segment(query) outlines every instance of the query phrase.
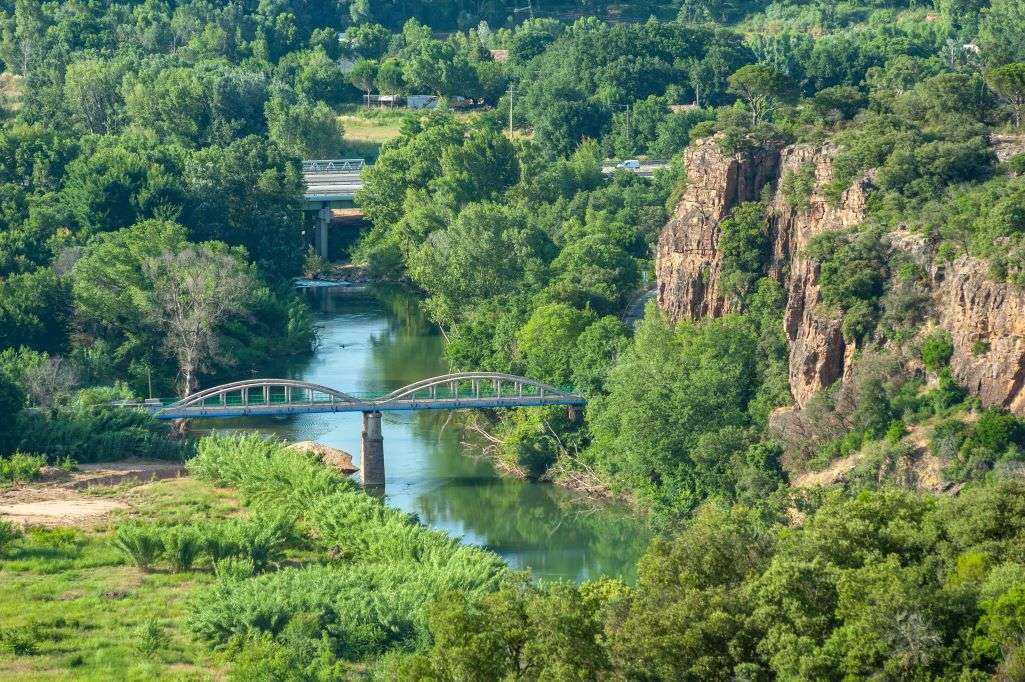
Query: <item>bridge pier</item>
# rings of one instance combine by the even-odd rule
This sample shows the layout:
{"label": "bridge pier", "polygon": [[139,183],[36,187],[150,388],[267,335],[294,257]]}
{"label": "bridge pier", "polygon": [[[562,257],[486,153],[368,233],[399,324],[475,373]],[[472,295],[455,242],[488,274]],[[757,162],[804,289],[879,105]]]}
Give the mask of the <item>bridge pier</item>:
{"label": "bridge pier", "polygon": [[582,419],[582,413],[581,408],[577,405],[568,405],[568,418],[571,423],[576,424],[580,423]]}
{"label": "bridge pier", "polygon": [[323,203],[321,208],[318,212],[318,225],[316,234],[317,246],[317,254],[326,259],[329,257],[329,232],[331,220],[331,210],[327,203]]}
{"label": "bridge pier", "polygon": [[361,444],[360,481],[364,487],[384,486],[385,482],[383,439],[381,427],[381,412],[372,411],[363,413],[363,426]]}

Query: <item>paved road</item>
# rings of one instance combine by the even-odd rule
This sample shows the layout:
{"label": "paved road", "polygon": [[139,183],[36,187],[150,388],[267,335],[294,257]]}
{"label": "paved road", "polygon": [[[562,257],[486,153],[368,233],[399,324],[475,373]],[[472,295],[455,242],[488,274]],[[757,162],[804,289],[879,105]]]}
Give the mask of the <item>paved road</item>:
{"label": "paved road", "polygon": [[354,194],[362,188],[363,183],[359,172],[341,172],[319,173],[304,173],[304,179],[306,186],[306,191],[304,197],[307,201],[346,201],[351,200]]}
{"label": "paved road", "polygon": [[648,301],[654,298],[657,294],[657,286],[654,286],[638,294],[628,305],[623,314],[623,321],[631,327],[636,326],[637,322],[644,318],[646,305]]}
{"label": "paved road", "polygon": [[[663,161],[643,161],[641,165],[640,169],[633,170],[627,169],[628,172],[632,172],[643,177],[651,177],[655,171],[663,168],[667,166],[669,162]],[[602,166],[602,170],[603,174],[610,175],[614,174],[617,169],[615,163],[607,163]]]}

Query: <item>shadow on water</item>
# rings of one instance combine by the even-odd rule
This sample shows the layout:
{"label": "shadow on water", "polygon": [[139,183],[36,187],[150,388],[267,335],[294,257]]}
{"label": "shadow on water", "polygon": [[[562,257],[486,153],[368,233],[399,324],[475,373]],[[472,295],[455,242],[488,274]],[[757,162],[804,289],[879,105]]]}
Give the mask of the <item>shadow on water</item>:
{"label": "shadow on water", "polygon": [[[579,580],[605,575],[620,576],[632,581],[634,565],[649,541],[644,523],[623,506],[584,501],[572,492],[545,484],[500,477],[488,460],[463,454],[457,420],[445,412],[385,413],[383,424],[387,483],[384,495],[388,504],[417,515],[426,524],[500,553],[513,568],[530,568],[537,577]],[[370,296],[328,288],[307,291],[319,330],[320,344],[313,358],[282,370],[278,373],[350,392],[384,392],[447,371],[440,334],[424,315],[414,299],[398,289],[377,289]],[[205,425],[220,430],[253,429],[295,440],[317,440],[350,452],[358,460],[361,419],[360,414],[321,414],[256,420],[220,420]]]}

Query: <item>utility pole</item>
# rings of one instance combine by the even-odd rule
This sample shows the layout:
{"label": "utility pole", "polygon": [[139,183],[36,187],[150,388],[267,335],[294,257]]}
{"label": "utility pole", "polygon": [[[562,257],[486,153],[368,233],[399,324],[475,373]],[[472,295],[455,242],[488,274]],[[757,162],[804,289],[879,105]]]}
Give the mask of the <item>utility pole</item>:
{"label": "utility pole", "polygon": [[509,98],[509,136],[511,142],[513,138],[513,99],[514,87],[511,83],[508,90]]}

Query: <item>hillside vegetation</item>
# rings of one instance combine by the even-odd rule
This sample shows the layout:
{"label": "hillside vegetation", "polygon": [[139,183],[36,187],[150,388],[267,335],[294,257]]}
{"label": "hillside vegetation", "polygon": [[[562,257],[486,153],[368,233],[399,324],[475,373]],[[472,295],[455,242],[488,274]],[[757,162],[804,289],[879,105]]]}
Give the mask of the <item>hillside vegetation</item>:
{"label": "hillside vegetation", "polygon": [[[188,460],[195,485],[234,490],[243,508],[204,508],[177,521],[148,513],[87,534],[0,531],[0,572],[10,575],[0,665],[25,677],[72,676],[226,675],[239,679],[620,680],[1022,679],[1025,583],[1021,502],[1025,456],[1019,315],[1025,283],[1025,10],[1019,0],[792,2],[704,0],[556,3],[488,2],[51,2],[0,0],[0,452],[10,479],[31,477],[41,465],[144,455]],[[629,499],[657,533],[632,586],[610,578],[579,584],[533,584],[486,550],[464,546],[356,490],[352,482],[269,441],[254,438],[175,440],[145,415],[108,408],[112,400],[174,394],[271,368],[310,351],[317,341],[309,310],[288,284],[303,269],[312,217],[302,212],[302,157],[374,157],[357,200],[371,224],[351,254],[375,276],[408,284],[444,335],[451,368],[513,372],[580,391],[589,401],[583,424],[554,409],[472,415],[510,470]],[[65,586],[80,571],[92,596],[64,621],[29,597]],[[86,633],[113,576],[140,581],[137,597],[109,607],[110,640]],[[364,95],[437,95],[437,110],[363,111]],[[669,158],[653,177],[601,170],[605,158]],[[623,322],[624,310],[655,287],[659,293],[636,328]],[[810,472],[848,467],[819,486],[791,485]],[[152,614],[152,600],[185,594],[165,617]],[[151,660],[118,669],[111,658],[138,659],[152,646]]]}

